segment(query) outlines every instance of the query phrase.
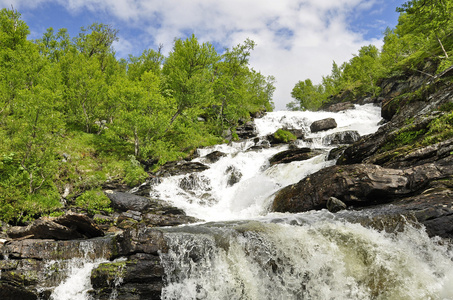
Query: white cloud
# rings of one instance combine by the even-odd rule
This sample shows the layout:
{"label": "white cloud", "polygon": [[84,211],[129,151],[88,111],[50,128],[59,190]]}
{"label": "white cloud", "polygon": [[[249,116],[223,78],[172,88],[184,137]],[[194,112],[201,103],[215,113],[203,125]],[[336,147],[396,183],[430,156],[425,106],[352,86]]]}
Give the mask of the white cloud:
{"label": "white cloud", "polygon": [[[361,46],[372,43],[379,44],[379,40],[364,40],[361,35],[348,29],[350,23],[361,10],[377,9],[375,5],[384,0],[280,0],[276,1],[266,0],[147,0],[47,0],[49,2],[56,2],[77,14],[86,9],[95,12],[105,13],[117,19],[119,23],[134,27],[144,33],[134,37],[129,36],[122,38],[115,46],[119,54],[138,48],[142,51],[148,47],[156,48],[161,42],[164,46],[164,52],[170,51],[174,38],[185,37],[186,34],[195,33],[200,42],[209,41],[222,47],[232,47],[248,38],[256,42],[257,46],[251,57],[252,67],[266,75],[274,75],[277,79],[275,98],[276,109],[284,109],[286,104],[291,100],[290,93],[296,81],[310,78],[315,82],[320,82],[322,75],[329,75],[333,60],[339,63],[349,59]],[[44,0],[14,0],[15,5],[33,5]],[[0,3],[11,0],[0,0]]]}

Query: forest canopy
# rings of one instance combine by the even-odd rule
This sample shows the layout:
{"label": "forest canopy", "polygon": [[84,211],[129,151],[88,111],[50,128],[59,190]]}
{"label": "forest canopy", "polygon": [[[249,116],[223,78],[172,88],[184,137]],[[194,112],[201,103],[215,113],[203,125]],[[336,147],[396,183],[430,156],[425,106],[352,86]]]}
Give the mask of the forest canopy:
{"label": "forest canopy", "polygon": [[70,37],[66,29],[55,30],[51,27],[37,40],[28,40],[29,29],[17,10],[3,8],[0,12],[0,140],[0,218],[5,221],[15,220],[16,222],[58,209],[64,200],[73,201],[88,191],[99,189],[103,183],[119,181],[131,186],[141,183],[148,176],[144,169],[161,165],[167,161],[184,158],[196,148],[222,142],[241,123],[250,118],[251,113],[273,110],[274,80],[272,76],[265,76],[250,67],[249,58],[255,46],[253,41],[247,40],[233,48],[219,53],[209,42],[201,43],[194,34],[186,39],[175,39],[172,49],[166,57],[160,49],[147,49],[138,57],[130,55],[127,59],[117,59],[112,45],[117,39],[118,31],[108,25],[95,23],[81,30],[77,37]]}

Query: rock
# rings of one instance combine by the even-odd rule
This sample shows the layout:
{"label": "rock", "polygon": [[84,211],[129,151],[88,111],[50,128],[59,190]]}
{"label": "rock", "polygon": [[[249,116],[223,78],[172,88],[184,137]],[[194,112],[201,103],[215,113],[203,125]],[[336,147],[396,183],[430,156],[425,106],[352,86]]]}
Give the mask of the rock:
{"label": "rock", "polygon": [[313,122],[310,126],[310,128],[311,132],[315,133],[316,132],[323,131],[335,128],[337,127],[337,123],[336,123],[335,119],[331,118],[327,118],[325,119],[320,120]]}
{"label": "rock", "polygon": [[103,236],[104,234],[102,230],[96,225],[92,219],[85,215],[70,213],[68,213],[63,216],[54,219],[44,218],[39,219],[27,226],[19,226],[11,227],[8,232],[9,237],[17,239],[18,238],[28,237],[36,239],[45,239],[68,240],[82,238],[89,238]]}
{"label": "rock", "polygon": [[327,155],[327,160],[335,160],[339,158],[343,153],[344,152],[346,147],[344,146],[340,146],[342,147],[337,147],[330,150],[328,156]]}
{"label": "rock", "polygon": [[190,173],[202,172],[203,171],[209,169],[209,166],[207,166],[203,164],[198,162],[177,161],[175,162],[168,162],[161,167],[155,174],[156,176],[169,177],[167,176],[184,175]]}
{"label": "rock", "polygon": [[209,191],[213,188],[211,188],[210,180],[209,178],[201,175],[195,174],[191,174],[187,176],[186,176],[181,179],[179,183],[179,187],[186,191],[200,190]]}
{"label": "rock", "polygon": [[330,134],[326,136],[322,139],[323,144],[328,145],[338,145],[351,144],[359,140],[360,138],[360,134],[356,131],[344,131],[342,132],[338,132]]}
{"label": "rock", "polygon": [[158,255],[160,251],[164,253],[168,252],[168,246],[161,231],[147,227],[141,224],[135,228],[127,229],[123,233],[117,237],[118,245],[118,256],[128,256],[137,253],[143,253],[147,254]]}
{"label": "rock", "polygon": [[289,128],[285,128],[283,129],[290,132],[295,136],[296,136],[297,139],[304,139],[305,135],[305,133],[303,129],[295,129]]}
{"label": "rock", "polygon": [[340,200],[334,197],[330,197],[327,201],[327,202],[326,206],[329,211],[334,213],[347,208],[346,204]]}
{"label": "rock", "polygon": [[322,153],[321,151],[313,150],[309,148],[297,148],[299,149],[288,150],[275,154],[274,156],[269,159],[270,164],[272,165],[284,163],[289,163],[295,161],[300,161],[309,159],[321,154]]}
{"label": "rock", "polygon": [[0,250],[1,256],[10,258],[11,259],[25,259],[48,260],[62,260],[74,258],[90,258],[88,259],[104,258],[109,259],[114,256],[114,252],[117,247],[114,236],[105,236],[87,240],[76,240],[58,241],[47,239],[35,239],[13,240],[5,244]]}
{"label": "rock", "polygon": [[190,216],[186,216],[185,214],[178,214],[174,215],[172,214],[160,215],[148,213],[143,215],[143,221],[146,225],[154,227],[178,226],[180,225],[198,222],[202,221],[200,220]]}
{"label": "rock", "polygon": [[139,253],[129,257],[127,261],[111,262],[103,263],[93,270],[91,274],[91,282],[94,290],[90,294],[96,299],[112,299],[111,296],[115,290],[117,295],[121,295],[118,299],[160,299],[161,292],[163,285],[164,270],[160,263],[159,256],[147,254]]}
{"label": "rock", "polygon": [[109,190],[105,191],[105,193],[110,200],[112,207],[120,211],[126,211],[130,210],[137,211],[144,211],[152,208],[152,205],[150,199],[140,196],[128,193],[120,192],[116,192]]}
{"label": "rock", "polygon": [[332,197],[336,197],[348,205],[365,206],[388,203],[396,199],[419,193],[428,186],[431,181],[449,176],[453,172],[453,168],[448,169],[439,165],[430,164],[402,170],[385,168],[369,164],[355,164],[355,165],[327,167],[303,179],[297,183],[286,187],[277,192],[272,205],[272,211],[283,212],[301,212],[326,207],[328,199]]}
{"label": "rock", "polygon": [[237,136],[241,139],[247,139],[256,137],[257,135],[256,127],[254,123],[250,121],[244,124],[239,126],[236,128],[236,132]]}
{"label": "rock", "polygon": [[240,181],[243,175],[242,174],[237,168],[233,166],[230,166],[226,169],[225,174],[229,174],[228,181],[227,179],[227,184],[228,186],[232,186]]}
{"label": "rock", "polygon": [[222,152],[218,151],[213,151],[204,157],[205,160],[209,163],[213,163],[217,162],[221,158],[226,156],[226,154]]}
{"label": "rock", "polygon": [[337,103],[331,105],[324,109],[327,111],[330,112],[337,112],[350,109],[354,109],[356,107],[349,101],[345,102]]}

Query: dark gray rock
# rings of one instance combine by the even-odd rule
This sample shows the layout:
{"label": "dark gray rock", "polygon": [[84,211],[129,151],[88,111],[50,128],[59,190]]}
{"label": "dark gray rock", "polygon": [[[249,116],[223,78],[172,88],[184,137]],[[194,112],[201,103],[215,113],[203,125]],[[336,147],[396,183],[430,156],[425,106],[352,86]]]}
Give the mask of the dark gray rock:
{"label": "dark gray rock", "polygon": [[276,154],[272,157],[269,160],[270,164],[272,165],[284,163],[289,163],[295,161],[300,161],[309,159],[314,157],[322,153],[321,151],[310,149],[312,148],[298,148],[296,149],[292,149],[284,151],[281,152]]}
{"label": "dark gray rock", "polygon": [[337,103],[331,105],[324,109],[327,111],[330,112],[337,112],[350,109],[354,109],[355,108],[354,104],[349,101],[345,102]]}
{"label": "dark gray rock", "polygon": [[453,168],[449,168],[440,164],[429,164],[401,170],[397,169],[391,169],[369,164],[356,164],[344,166],[332,166],[319,171],[303,179],[297,183],[281,189],[276,195],[272,207],[272,211],[285,212],[300,212],[325,208],[330,197],[336,197],[348,205],[365,206],[388,203],[397,199],[420,193],[432,182],[453,174]]}
{"label": "dark gray rock", "polygon": [[37,239],[45,239],[68,240],[82,238],[89,238],[103,236],[104,234],[102,230],[96,225],[92,219],[85,215],[72,213],[68,213],[63,216],[56,218],[42,218],[35,221],[31,224],[27,226],[17,226],[11,227],[8,231],[8,237],[17,239],[25,237]]}
{"label": "dark gray rock", "polygon": [[204,157],[206,161],[206,162],[210,163],[214,163],[218,161],[221,158],[226,156],[226,154],[222,152],[218,151],[213,151]]}
{"label": "dark gray rock", "polygon": [[360,138],[360,134],[356,131],[344,131],[342,132],[338,132],[330,134],[324,137],[323,138],[323,144],[328,145],[338,145],[351,144],[359,140]]}
{"label": "dark gray rock", "polygon": [[250,121],[241,125],[236,128],[236,132],[237,136],[241,139],[248,139],[256,137],[257,135],[256,127],[254,123]]}
{"label": "dark gray rock", "polygon": [[109,190],[105,191],[105,193],[110,200],[112,207],[120,211],[126,211],[130,210],[137,211],[144,211],[152,208],[152,204],[149,198],[136,195],[129,193],[120,192],[116,192]]}
{"label": "dark gray rock", "polygon": [[311,124],[310,127],[311,132],[316,133],[314,132],[325,131],[331,129],[333,129],[337,127],[337,123],[336,123],[335,119],[331,118],[327,118],[325,119],[316,121]]}
{"label": "dark gray rock", "polygon": [[326,206],[329,211],[334,213],[347,208],[346,204],[340,200],[334,197],[330,197],[327,201],[327,202]]}
{"label": "dark gray rock", "polygon": [[240,181],[243,175],[242,174],[238,169],[233,166],[229,166],[226,170],[225,173],[230,175],[229,176],[227,181],[227,185],[229,186],[232,186]]}
{"label": "dark gray rock", "polygon": [[157,176],[165,177],[179,175],[183,175],[191,173],[201,172],[210,168],[208,166],[198,162],[176,161],[174,162],[168,162],[161,167],[155,174]]}

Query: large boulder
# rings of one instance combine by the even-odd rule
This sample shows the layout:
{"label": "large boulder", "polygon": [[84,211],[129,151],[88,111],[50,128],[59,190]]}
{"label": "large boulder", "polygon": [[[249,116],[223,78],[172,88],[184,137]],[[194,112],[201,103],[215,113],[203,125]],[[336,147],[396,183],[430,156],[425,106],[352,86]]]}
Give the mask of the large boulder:
{"label": "large boulder", "polygon": [[92,219],[85,215],[72,213],[70,212],[58,218],[50,218],[44,217],[34,221],[33,223],[27,226],[15,226],[8,229],[8,236],[15,239],[20,238],[48,239],[65,240],[84,238],[90,238],[102,236],[104,235],[103,231],[98,227]]}
{"label": "large boulder", "polygon": [[321,119],[323,120],[314,121],[310,126],[310,128],[311,132],[316,133],[314,132],[324,131],[336,128],[337,126],[335,119],[331,118]]}
{"label": "large boulder", "polygon": [[129,193],[120,192],[116,192],[109,190],[105,191],[105,193],[110,200],[113,208],[120,211],[134,210],[135,211],[144,211],[150,209],[152,206],[151,200],[145,197],[140,196]]}
{"label": "large boulder", "polygon": [[276,194],[272,206],[272,211],[285,212],[301,212],[316,209],[326,208],[327,202],[331,196],[339,199],[348,205],[361,206],[367,206],[390,202],[396,199],[405,197],[422,192],[433,181],[453,175],[453,168],[447,164],[427,164],[401,170],[386,168],[369,164],[359,164],[344,166],[334,166],[323,169],[303,179],[297,183],[283,188]]}

